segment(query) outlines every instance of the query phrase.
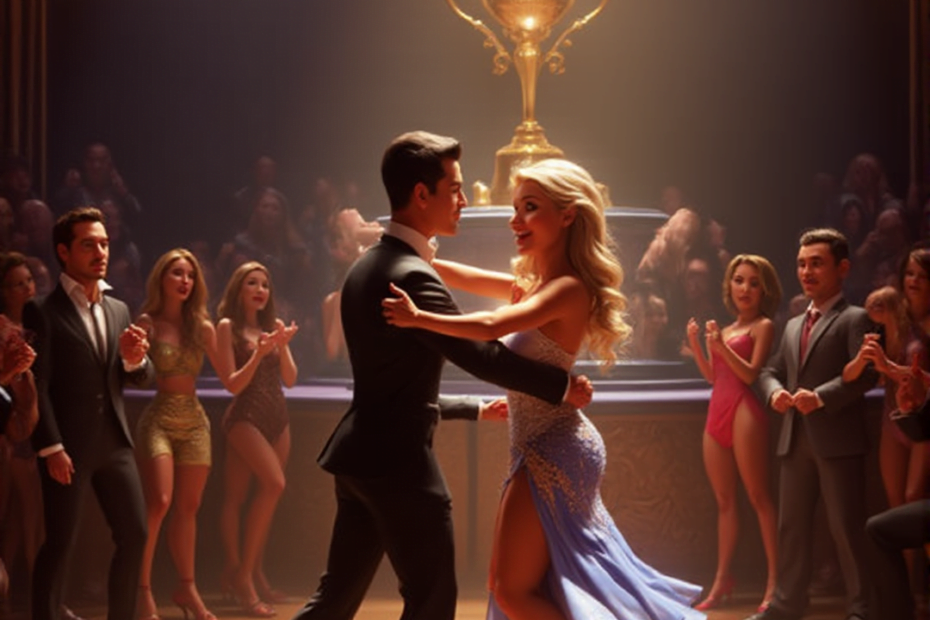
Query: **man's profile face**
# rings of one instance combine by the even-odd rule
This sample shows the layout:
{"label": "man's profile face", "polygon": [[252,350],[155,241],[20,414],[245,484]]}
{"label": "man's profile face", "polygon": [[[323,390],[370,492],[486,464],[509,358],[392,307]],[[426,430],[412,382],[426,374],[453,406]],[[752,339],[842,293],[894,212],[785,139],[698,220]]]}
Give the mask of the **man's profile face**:
{"label": "man's profile face", "polygon": [[461,211],[467,204],[463,189],[463,178],[459,162],[453,159],[444,159],[443,166],[445,173],[442,179],[437,182],[435,191],[431,193],[427,192],[425,209],[435,235],[452,236],[456,234]]}

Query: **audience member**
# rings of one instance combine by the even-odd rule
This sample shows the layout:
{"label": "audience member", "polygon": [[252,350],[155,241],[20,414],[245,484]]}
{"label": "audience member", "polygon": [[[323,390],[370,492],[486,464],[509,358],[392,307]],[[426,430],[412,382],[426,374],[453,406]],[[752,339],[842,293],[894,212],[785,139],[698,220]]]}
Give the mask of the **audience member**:
{"label": "audience member", "polygon": [[161,526],[171,508],[171,516],[167,530],[168,546],[178,574],[178,584],[172,597],[173,602],[182,609],[186,618],[189,611],[195,620],[216,620],[206,607],[195,582],[196,519],[212,462],[210,422],[196,394],[196,383],[205,354],[216,367],[216,333],[207,311],[207,291],[198,262],[189,250],[178,248],[161,255],[151,272],[146,285],[147,296],[136,324],[147,331],[151,346],[150,355],[156,375],[157,392],[140,417],[136,431],[136,450],[146,501],[148,520],[148,534],[139,582],[139,619],[158,620],[157,606],[151,587],[152,566]]}
{"label": "audience member", "polygon": [[15,218],[13,209],[10,203],[6,198],[0,197],[0,252],[5,252],[9,251],[13,248],[15,241]]}
{"label": "audience member", "polygon": [[122,390],[125,384],[144,386],[152,377],[152,366],[146,355],[148,344],[144,330],[131,324],[128,309],[123,303],[104,295],[108,245],[102,212],[91,207],[70,211],[57,221],[53,232],[54,244],[63,272],[58,285],[42,304],[42,319],[26,327],[35,330],[38,349],[36,371],[41,417],[32,441],[40,456],[46,535],[33,572],[32,614],[35,620],[58,619],[68,557],[77,537],[80,509],[87,494],[94,492],[108,522],[116,548],[111,563],[108,584],[108,617],[112,620],[134,620],[139,570],[146,537],[144,500],[132,448],[131,435],[123,408]]}
{"label": "audience member", "polygon": [[101,203],[99,207],[105,218],[110,243],[108,271],[108,282],[133,313],[138,310],[143,300],[144,292],[144,286],[140,253],[136,245],[131,239],[128,231],[124,224],[122,213],[113,201],[105,198]]}
{"label": "audience member", "polygon": [[[919,305],[927,308],[930,303],[930,286],[919,292],[913,287],[901,287],[906,291],[903,296],[896,287],[886,286],[872,292],[866,299],[865,308],[876,327],[876,332],[867,334],[857,355],[847,366],[843,373],[843,381],[853,382],[869,364],[882,375],[885,393],[879,449],[880,472],[889,506],[893,508],[926,496],[930,464],[927,458],[927,447],[921,443],[913,444],[897,427],[890,417],[896,408],[895,395],[899,376],[906,373],[907,362],[916,356],[924,369],[930,368],[930,354],[918,326],[909,320],[906,307]],[[911,305],[910,299],[919,295],[926,297]]]}
{"label": "audience member", "polygon": [[688,340],[700,373],[713,386],[703,438],[703,461],[718,504],[718,559],[714,581],[705,599],[695,608],[704,611],[721,606],[732,596],[735,580],[730,570],[738,539],[739,519],[737,500],[737,480],[741,478],[757,516],[767,559],[767,583],[759,611],[765,611],[774,596],[776,571],[776,514],[769,487],[768,421],[764,409],[751,388],[768,358],[773,343],[774,325],[772,320],[781,300],[781,286],[774,268],[766,258],[754,255],[738,255],[729,263],[723,279],[723,300],[735,321],[721,330],[714,319],[707,321],[705,329],[706,355],[699,339],[700,327],[696,319],[690,317],[687,328]]}
{"label": "audience member", "polygon": [[[222,426],[226,435],[225,488],[220,524],[225,553],[222,588],[238,601],[245,614],[254,617],[271,617],[276,613],[271,604],[283,602],[285,595],[269,585],[263,568],[264,551],[273,516],[285,485],[285,471],[291,448],[289,419],[282,385],[293,387],[297,377],[297,368],[288,345],[298,329],[294,323],[287,326],[276,316],[276,299],[269,271],[258,262],[245,262],[231,276],[218,309],[217,340],[217,371],[234,397],[223,417]],[[249,496],[250,481],[254,477],[259,485],[247,509],[245,528],[240,528],[240,513]]]}
{"label": "audience member", "polygon": [[14,249],[28,256],[39,258],[50,270],[54,270],[53,277],[57,276],[58,271],[53,244],[52,234],[53,226],[55,221],[53,213],[45,203],[39,200],[29,199],[22,204],[17,215],[17,227],[18,233],[15,238]]}
{"label": "audience member", "polygon": [[267,188],[258,194],[249,222],[248,228],[235,237],[227,271],[231,271],[246,262],[257,261],[265,265],[274,281],[278,291],[276,301],[281,316],[290,319],[297,318],[297,308],[303,307],[304,295],[307,291],[313,278],[309,252],[291,224],[286,198],[275,189]]}
{"label": "audience member", "polygon": [[253,208],[260,196],[265,190],[277,187],[277,164],[274,159],[266,155],[262,155],[253,163],[252,176],[250,183],[236,191],[233,197],[233,213],[229,223],[235,228],[230,232],[234,234],[248,227]]}
{"label": "audience member", "polygon": [[[367,222],[355,208],[347,208],[339,211],[330,219],[329,252],[340,284],[351,265],[359,256],[379,239],[384,229],[377,221]],[[322,332],[327,360],[347,360],[347,353],[342,328],[340,312],[341,284],[338,288],[327,295],[322,302],[321,315]]]}
{"label": "audience member", "polygon": [[32,178],[28,161],[25,157],[15,156],[7,156],[0,164],[0,196],[8,200],[15,214],[19,216],[19,210],[23,203],[29,200],[39,198],[32,186]]}
{"label": "audience member", "polygon": [[[41,491],[35,453],[27,438],[16,442],[7,437],[11,449],[10,458],[7,462],[10,479],[10,501],[7,505],[6,518],[7,527],[3,537],[3,559],[11,568],[16,566],[16,561],[21,551],[25,561],[26,575],[31,575],[42,536],[42,510]],[[32,276],[26,264],[26,257],[15,252],[0,255],[0,311],[12,324],[12,329],[22,330],[23,314],[27,304],[35,297],[35,288]],[[30,591],[26,580],[16,589],[24,594]],[[27,341],[32,336],[24,334]]]}
{"label": "audience member", "polygon": [[[132,226],[138,223],[142,208],[138,200],[132,195],[114,164],[109,148],[104,144],[97,142],[89,145],[85,148],[81,165],[80,185],[59,193],[55,210],[56,214],[61,214],[73,208],[91,206],[100,208],[105,200],[110,200],[117,206],[127,225]],[[73,183],[73,178],[66,177],[66,183]]]}
{"label": "audience member", "polygon": [[[930,548],[930,499],[923,497],[873,516],[867,521],[866,530],[878,553],[879,562],[874,572],[876,581],[879,608],[875,617],[881,620],[913,620],[915,616],[915,598],[911,590],[906,565],[901,552],[912,549]],[[921,370],[916,356],[906,373],[900,377],[896,394],[897,409],[892,416],[893,421],[901,432],[916,444],[926,444],[930,439],[930,401],[928,397],[929,375]]]}
{"label": "audience member", "polygon": [[[865,295],[872,290],[894,283],[897,270],[907,252],[908,244],[903,212],[898,209],[888,209],[878,214],[874,229],[869,232],[855,253],[855,259],[862,267],[859,273],[868,280],[864,282],[850,283],[852,287],[847,287],[847,293],[860,304]],[[864,290],[859,290],[855,287],[864,286]]]}
{"label": "audience member", "polygon": [[867,368],[854,383],[841,382],[842,371],[854,354],[849,350],[852,342],[857,349],[870,323],[865,311],[849,304],[843,297],[843,281],[849,270],[849,250],[847,240],[834,229],[818,229],[805,232],[800,238],[797,259],[797,278],[811,302],[806,314],[789,320],[777,351],[760,374],[756,385],[766,404],[783,417],[777,451],[780,472],[777,587],[770,606],[751,617],[755,620],[798,620],[805,614],[809,601],[815,507],[822,497],[846,587],[846,614],[851,617],[866,618],[869,586],[865,562],[865,455],[868,449],[864,394],[875,382],[874,373]]}
{"label": "audience member", "polygon": [[632,360],[663,360],[668,361],[678,359],[679,353],[677,343],[668,330],[668,315],[666,301],[647,287],[641,287],[630,294],[629,309],[633,331],[626,352]]}

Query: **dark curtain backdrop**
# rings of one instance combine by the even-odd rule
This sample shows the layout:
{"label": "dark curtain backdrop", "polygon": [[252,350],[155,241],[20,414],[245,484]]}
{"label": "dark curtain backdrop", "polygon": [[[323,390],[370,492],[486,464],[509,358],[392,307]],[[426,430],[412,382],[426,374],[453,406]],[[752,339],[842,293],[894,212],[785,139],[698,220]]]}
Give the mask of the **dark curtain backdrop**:
{"label": "dark curtain backdrop", "polygon": [[45,30],[47,7],[46,0],[0,0],[0,114],[0,156],[20,155],[30,163],[36,183],[41,184],[45,177],[44,164],[46,160],[46,51]]}
{"label": "dark curtain backdrop", "polygon": [[[110,145],[120,172],[145,209],[142,248],[148,260],[170,246],[213,234],[231,193],[247,181],[250,163],[263,152],[279,161],[281,185],[298,206],[309,200],[314,179],[321,176],[360,184],[362,212],[370,217],[387,212],[378,177],[380,155],[389,138],[418,127],[458,136],[464,141],[466,180],[490,182],[494,150],[508,142],[520,115],[519,82],[513,70],[502,77],[491,75],[491,51],[482,47],[482,37],[439,0],[85,0],[51,3],[49,10],[49,190],[52,194],[84,145],[97,139]],[[679,184],[704,211],[728,225],[731,250],[764,253],[789,266],[798,228],[817,219],[810,202],[812,176],[821,170],[841,177],[850,158],[862,151],[874,152],[885,162],[895,194],[904,196],[908,183],[908,6],[906,0],[785,0],[761,2],[656,0],[629,2],[614,0],[586,29],[574,35],[564,76],[541,75],[536,112],[551,141],[609,185],[615,204],[653,207],[663,184]],[[463,9],[492,22],[476,0],[462,0]],[[574,11],[580,14],[595,3],[578,0]],[[781,274],[790,285],[793,273]]]}

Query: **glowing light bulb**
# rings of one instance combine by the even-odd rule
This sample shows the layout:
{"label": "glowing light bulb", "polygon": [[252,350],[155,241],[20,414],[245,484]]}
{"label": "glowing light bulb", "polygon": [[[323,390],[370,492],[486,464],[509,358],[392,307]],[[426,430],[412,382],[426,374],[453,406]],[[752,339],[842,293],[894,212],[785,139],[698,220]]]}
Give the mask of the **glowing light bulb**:
{"label": "glowing light bulb", "polygon": [[536,25],[536,18],[532,16],[527,16],[523,21],[523,26],[525,30],[531,30],[535,29]]}

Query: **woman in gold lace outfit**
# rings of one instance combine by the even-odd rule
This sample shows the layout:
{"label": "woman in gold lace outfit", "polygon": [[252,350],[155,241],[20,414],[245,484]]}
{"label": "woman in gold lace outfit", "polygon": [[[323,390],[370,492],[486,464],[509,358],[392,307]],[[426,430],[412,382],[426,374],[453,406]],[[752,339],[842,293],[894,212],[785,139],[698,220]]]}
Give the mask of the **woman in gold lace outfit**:
{"label": "woman in gold lace outfit", "polygon": [[207,311],[207,291],[200,265],[191,252],[185,249],[173,249],[160,257],[148,278],[147,295],[137,323],[147,331],[151,346],[149,353],[157,377],[157,393],[138,421],[136,447],[148,512],[148,534],[140,580],[139,617],[144,620],[158,620],[157,607],[151,591],[151,569],[160,528],[170,506],[175,505],[168,526],[168,547],[179,575],[179,582],[172,601],[181,608],[186,618],[189,612],[198,620],[214,620],[213,614],[207,610],[196,587],[194,565],[196,534],[196,516],[211,465],[210,423],[196,395],[196,379],[200,372],[205,352],[216,369],[216,333]]}

